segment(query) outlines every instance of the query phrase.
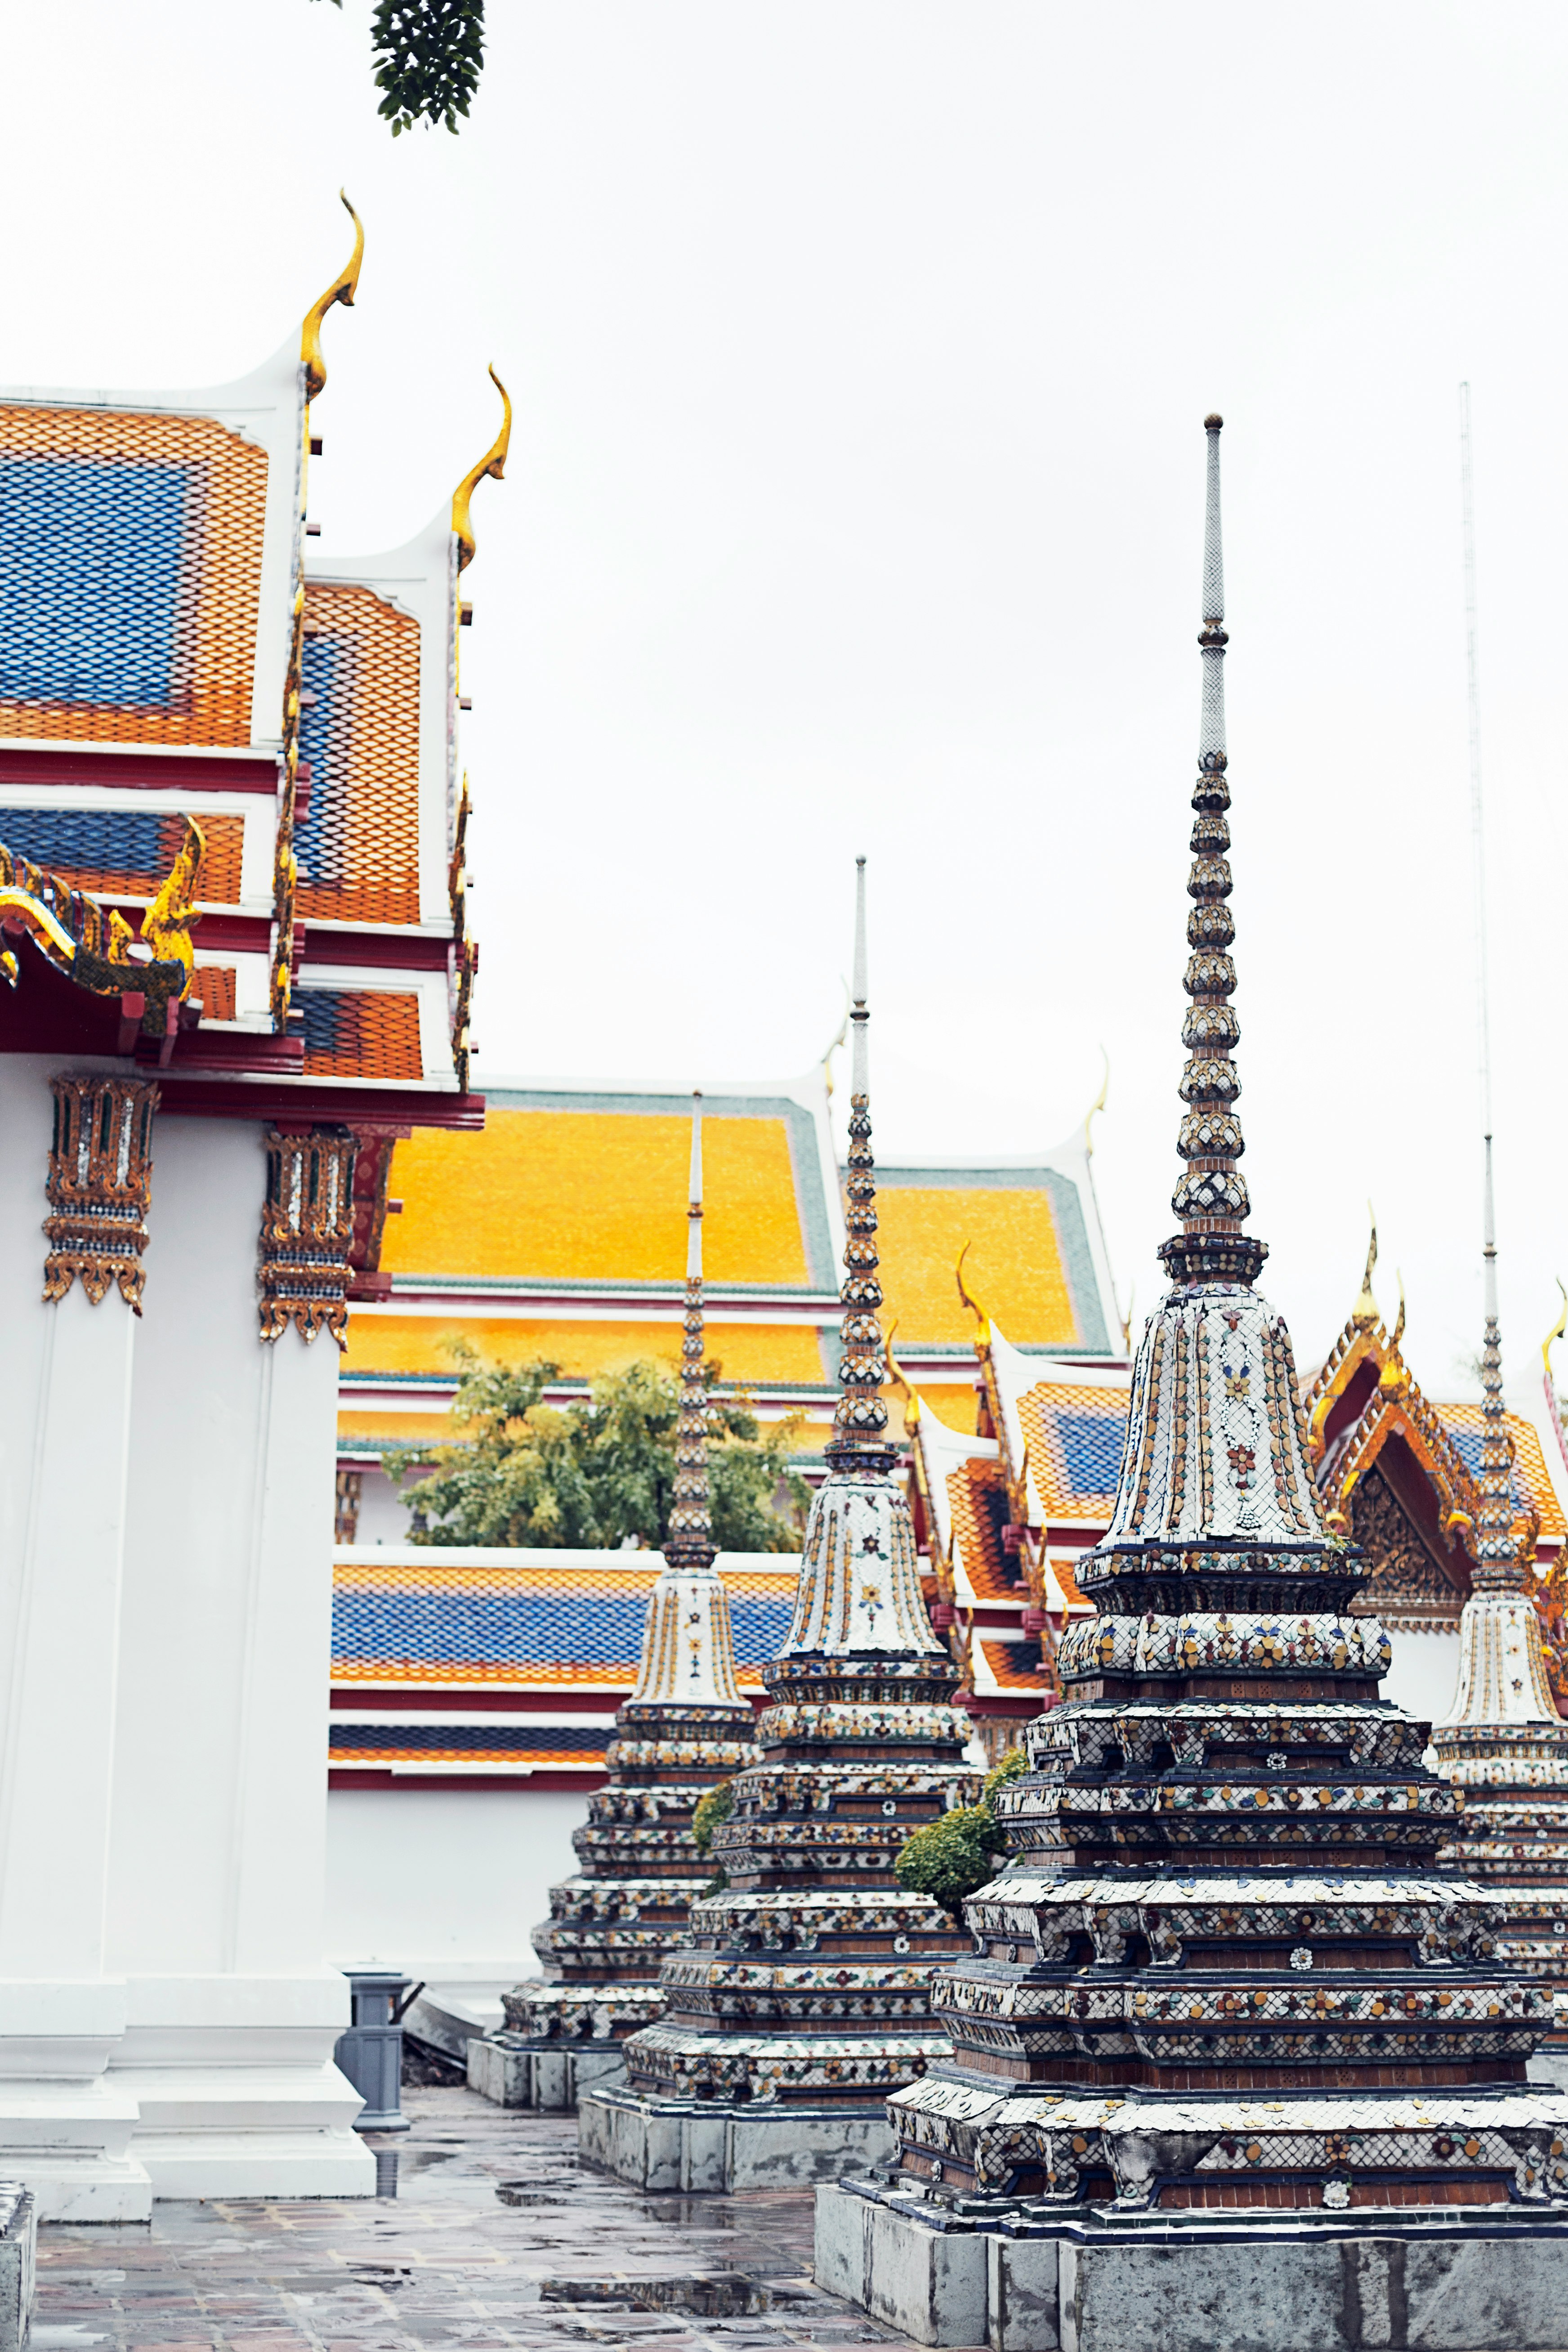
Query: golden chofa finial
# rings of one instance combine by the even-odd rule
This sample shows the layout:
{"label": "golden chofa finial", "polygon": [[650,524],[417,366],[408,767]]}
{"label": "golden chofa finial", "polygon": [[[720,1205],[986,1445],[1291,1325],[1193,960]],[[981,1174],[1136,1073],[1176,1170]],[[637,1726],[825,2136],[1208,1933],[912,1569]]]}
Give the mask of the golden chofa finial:
{"label": "golden chofa finial", "polygon": [[1369,1201],[1368,1205],[1371,1231],[1369,1248],[1360,1292],[1352,1311],[1351,1323],[1358,1330],[1369,1330],[1381,1320],[1372,1286],[1372,1280],[1378,1255],[1378,1247],[1374,1212]]}
{"label": "golden chofa finial", "polygon": [[502,397],[504,412],[501,428],[491,448],[461,481],[453,496],[451,528],[459,543],[458,570],[466,568],[476,553],[476,543],[470,523],[469,509],[472,493],[481,479],[488,477],[502,480],[509,448],[512,417],[511,403],[506,389],[491,363],[489,373]]}
{"label": "golden chofa finial", "polygon": [[1399,1295],[1399,1303],[1394,1328],[1391,1339],[1391,1352],[1397,1355],[1400,1349],[1405,1327],[1406,1314],[1406,1304],[1403,1283],[1402,1271],[1396,1267],[1396,1280]]}
{"label": "golden chofa finial", "polygon": [[1557,1322],[1543,1342],[1542,1351],[1549,1386],[1552,1380],[1551,1350],[1555,1341],[1562,1338],[1568,1329],[1568,1288],[1558,1277],[1558,1286],[1563,1300],[1563,1311]]}
{"label": "golden chofa finial", "polygon": [[964,1279],[964,1261],[973,1245],[972,1239],[966,1239],[958,1255],[954,1268],[955,1281],[961,1304],[973,1313],[977,1320],[975,1344],[978,1350],[988,1344],[990,1333],[989,1318],[985,1311],[969,1291]]}
{"label": "golden chofa finial", "polygon": [[346,267],[306,313],[301,329],[300,359],[305,371],[307,401],[314,400],[324,388],[328,378],[321,345],[321,328],[327,310],[338,302],[353,308],[360,275],[364,244],[363,226],[345,192],[340,188],[340,199],[354,223],[355,239],[353,254]]}
{"label": "golden chofa finial", "polygon": [[890,1381],[901,1393],[905,1401],[904,1426],[907,1433],[912,1433],[919,1422],[921,1410],[919,1396],[910,1382],[895,1355],[892,1342],[898,1325],[898,1318],[893,1318],[884,1338],[884,1349]]}
{"label": "golden chofa finial", "polygon": [[1102,1044],[1101,1049],[1103,1066],[1102,1085],[1097,1098],[1090,1106],[1084,1121],[1084,1145],[1086,1157],[1093,1157],[1092,1122],[1095,1116],[1105,1112],[1108,1101],[1110,1072],[1109,1055]]}

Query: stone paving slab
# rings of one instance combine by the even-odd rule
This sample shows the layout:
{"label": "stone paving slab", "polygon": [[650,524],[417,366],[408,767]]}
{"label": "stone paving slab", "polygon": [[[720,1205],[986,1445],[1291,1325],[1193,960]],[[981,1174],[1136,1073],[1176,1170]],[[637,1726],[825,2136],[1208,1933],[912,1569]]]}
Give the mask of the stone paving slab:
{"label": "stone paving slab", "polygon": [[647,2195],[578,2162],[575,2119],[499,2109],[465,2088],[406,2089],[410,2134],[370,2142],[398,2160],[396,2200],[157,2202],[151,2226],[46,2225],[39,2232],[38,2287],[33,2334],[35,2352],[564,2352],[577,2347],[647,2347],[651,2352],[834,2352],[912,2343],[816,2288],[811,2277],[813,2201],[809,2190],[707,2196]]}

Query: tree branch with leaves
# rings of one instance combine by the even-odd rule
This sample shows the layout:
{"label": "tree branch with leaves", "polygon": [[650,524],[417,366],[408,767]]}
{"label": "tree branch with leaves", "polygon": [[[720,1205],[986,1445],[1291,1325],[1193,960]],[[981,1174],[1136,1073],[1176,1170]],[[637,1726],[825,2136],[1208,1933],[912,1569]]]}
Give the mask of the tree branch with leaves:
{"label": "tree branch with leaves", "polygon": [[421,121],[457,133],[459,117],[467,119],[478,86],[484,58],[484,0],[377,0],[372,25],[374,80],[383,96],[377,111],[390,121],[395,138]]}
{"label": "tree branch with leaves", "polygon": [[[594,1381],[589,1397],[559,1408],[544,1402],[562,1368],[547,1360],[512,1367],[486,1365],[469,1341],[458,1340],[451,1349],[461,1377],[453,1405],[454,1443],[443,1446],[388,1448],[383,1462],[395,1481],[428,1470],[414,1492],[416,1541],[443,1546],[531,1546],[548,1549],[618,1548],[629,1538],[653,1549],[663,1545],[673,1499],[679,1389],[671,1370],[643,1360]],[[708,1454],[713,1540],[721,1551],[794,1551],[801,1545],[810,1491],[788,1461],[801,1424],[796,1415],[763,1432],[744,1397],[710,1398]],[[706,1367],[710,1390],[721,1367]]]}

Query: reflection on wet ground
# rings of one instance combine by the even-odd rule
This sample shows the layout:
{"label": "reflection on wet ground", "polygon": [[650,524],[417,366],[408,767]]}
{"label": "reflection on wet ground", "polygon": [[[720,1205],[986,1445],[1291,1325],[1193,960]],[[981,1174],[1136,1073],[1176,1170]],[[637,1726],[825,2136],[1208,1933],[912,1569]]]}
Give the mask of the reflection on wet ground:
{"label": "reflection on wet ground", "polygon": [[732,2197],[647,2196],[577,2162],[574,2118],[505,2113],[459,2087],[405,2089],[411,2132],[376,2144],[382,2196],[346,2201],[159,2203],[151,2229],[47,2225],[41,2232],[35,2347],[42,2352],[489,2352],[489,2347],[558,2352],[575,2346],[657,2347],[658,2352],[813,2352],[909,2344],[815,2287],[810,2277],[812,2201],[808,2192],[756,2192]]}

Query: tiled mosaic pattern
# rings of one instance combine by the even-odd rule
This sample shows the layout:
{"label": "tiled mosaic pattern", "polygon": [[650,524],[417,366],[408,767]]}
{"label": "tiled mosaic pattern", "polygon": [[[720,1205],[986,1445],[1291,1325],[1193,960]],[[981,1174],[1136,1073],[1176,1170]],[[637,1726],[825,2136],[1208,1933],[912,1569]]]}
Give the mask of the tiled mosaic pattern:
{"label": "tiled mosaic pattern", "polygon": [[268,460],[264,451],[211,419],[21,405],[0,408],[0,536],[7,553],[0,585],[0,734],[149,743],[232,745],[248,742]]}
{"label": "tiled mosaic pattern", "polygon": [[[184,814],[100,809],[0,807],[0,835],[10,851],[61,876],[78,888],[101,894],[153,898],[171,871],[185,837]],[[237,906],[240,897],[244,820],[237,815],[202,812],[195,818],[206,841],[196,892],[202,902]]]}
{"label": "tiled mosaic pattern", "polygon": [[418,772],[420,710],[419,624],[366,588],[309,583],[301,665],[300,761],[310,770],[309,810],[295,829],[300,915],[316,919],[405,924],[420,920],[418,852]]}
{"label": "tiled mosaic pattern", "polygon": [[423,1077],[418,999],[413,992],[301,990],[294,1001],[302,1016],[306,1075],[313,1076],[341,1076],[417,1082]]}
{"label": "tiled mosaic pattern", "polygon": [[[334,1571],[332,1680],[601,1685],[634,1681],[640,1657],[644,1624],[655,1569],[441,1568],[437,1551],[429,1567],[340,1562]],[[721,1571],[729,1597],[739,1680],[743,1687],[761,1687],[761,1666],[778,1654],[789,1628],[797,1575],[792,1560],[778,1570]]]}

